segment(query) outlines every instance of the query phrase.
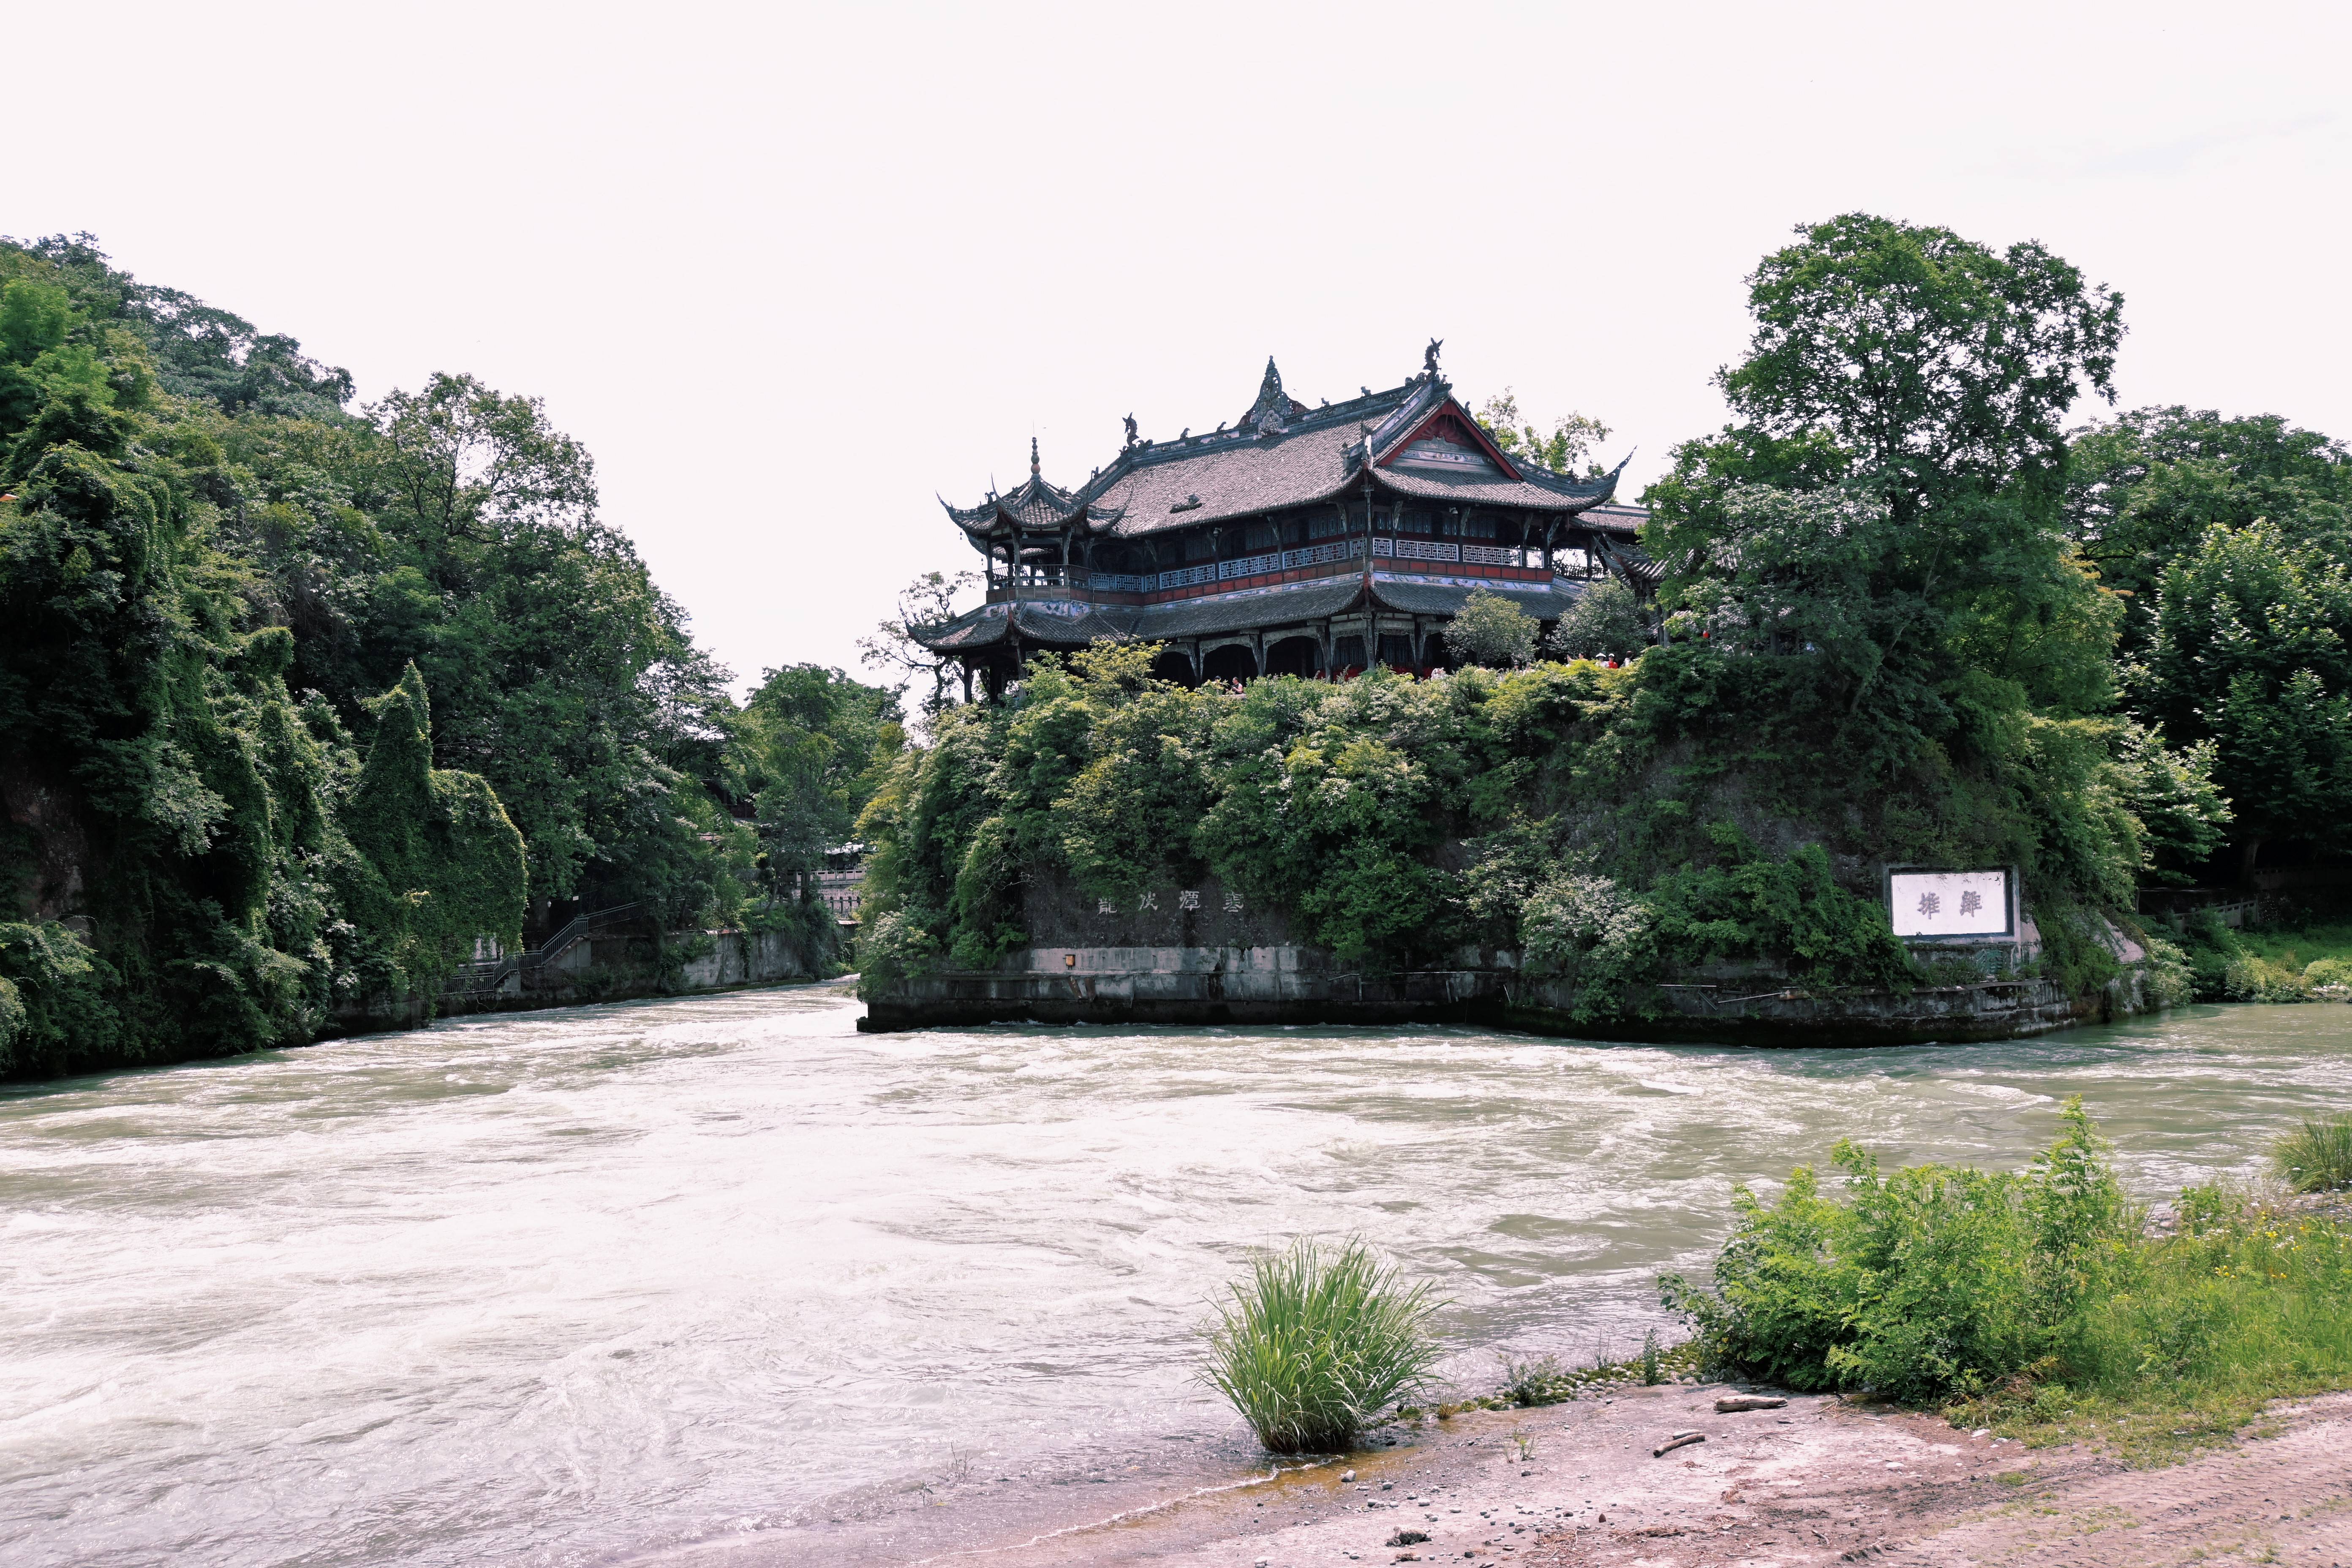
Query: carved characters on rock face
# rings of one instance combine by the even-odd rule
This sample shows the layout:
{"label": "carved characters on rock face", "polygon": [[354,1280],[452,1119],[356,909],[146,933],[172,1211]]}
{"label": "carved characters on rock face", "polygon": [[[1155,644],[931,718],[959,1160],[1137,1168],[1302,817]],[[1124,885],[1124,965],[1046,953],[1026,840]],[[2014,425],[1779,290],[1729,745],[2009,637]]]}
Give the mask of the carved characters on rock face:
{"label": "carved characters on rock face", "polygon": [[[1177,889],[1176,909],[1181,911],[1196,911],[1208,908],[1201,889]],[[1140,892],[1135,899],[1134,913],[1157,913],[1160,909],[1160,894],[1155,890]],[[1237,891],[1225,889],[1221,905],[1227,913],[1241,913],[1244,910],[1243,900]],[[1118,901],[1107,897],[1097,897],[1097,915],[1106,917],[1116,916],[1122,912]]]}

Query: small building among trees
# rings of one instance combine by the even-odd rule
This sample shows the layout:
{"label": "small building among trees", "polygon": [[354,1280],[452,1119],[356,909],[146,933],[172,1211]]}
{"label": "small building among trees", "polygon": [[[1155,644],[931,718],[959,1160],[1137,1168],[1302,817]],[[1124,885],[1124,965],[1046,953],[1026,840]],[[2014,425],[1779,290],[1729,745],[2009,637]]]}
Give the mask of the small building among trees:
{"label": "small building among trees", "polygon": [[1276,674],[1344,677],[1376,664],[1424,674],[1449,662],[1442,632],[1475,592],[1498,594],[1549,629],[1594,582],[1613,574],[1643,591],[1655,578],[1634,542],[1643,510],[1612,503],[1618,473],[1565,474],[1507,450],[1457,399],[1440,374],[1433,341],[1420,374],[1398,387],[1311,409],[1288,395],[1270,358],[1255,400],[1234,425],[1164,442],[1139,437],[1130,416],[1124,447],[1082,486],[1066,490],[1044,479],[1034,437],[1027,482],[967,509],[941,503],[985,563],[986,602],[943,623],[908,628],[924,648],[961,664],[968,698],[975,677],[994,694],[1037,652],[1076,649],[1098,639],[1166,644],[1155,673],[1185,684]]}

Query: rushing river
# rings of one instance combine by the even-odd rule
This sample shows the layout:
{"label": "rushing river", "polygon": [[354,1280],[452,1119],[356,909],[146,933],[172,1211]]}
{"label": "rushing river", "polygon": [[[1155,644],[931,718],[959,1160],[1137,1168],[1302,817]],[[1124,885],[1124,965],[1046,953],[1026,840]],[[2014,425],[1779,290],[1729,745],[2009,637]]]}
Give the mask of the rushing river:
{"label": "rushing river", "polygon": [[983,1030],[860,1037],[846,991],[824,986],[486,1019],[220,1062],[15,1089],[0,1103],[0,1562],[34,1564],[574,1563],[665,1554],[688,1542],[833,1542],[832,1561],[875,1560],[893,1507],[926,1479],[1005,1478],[1003,1496],[1150,1457],[1156,1474],[1209,1481],[1252,1460],[1231,1419],[1189,1381],[1206,1297],[1254,1246],[1304,1232],[1367,1235],[1447,1294],[1458,1375],[1484,1382],[1497,1346],[1581,1357],[1639,1342],[1659,1268],[1701,1264],[1725,1230],[1730,1182],[1776,1176],[1851,1134],[1888,1156],[2015,1164],[2051,1136],[2060,1097],[2084,1093],[2144,1194],[2254,1165],[2265,1136],[2298,1113],[2352,1104],[2352,1012],[2333,1006],[2210,1008],[2011,1045],[1841,1052],[1587,1046],[1463,1030]]}

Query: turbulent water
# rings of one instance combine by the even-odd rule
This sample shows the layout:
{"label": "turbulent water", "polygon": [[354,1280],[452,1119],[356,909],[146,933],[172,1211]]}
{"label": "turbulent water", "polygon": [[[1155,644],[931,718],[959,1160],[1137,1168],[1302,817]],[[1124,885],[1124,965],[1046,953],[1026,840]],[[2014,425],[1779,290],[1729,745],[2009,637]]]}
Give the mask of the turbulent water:
{"label": "turbulent water", "polygon": [[1247,1458],[1230,1419],[1188,1381],[1207,1294],[1255,1245],[1304,1232],[1366,1234],[1444,1291],[1460,1375],[1479,1378],[1497,1346],[1579,1355],[1631,1345],[1655,1318],[1654,1273],[1703,1261],[1724,1231],[1731,1181],[1775,1176],[1852,1134],[1888,1156],[2015,1163],[2052,1135],[2059,1098],[2084,1093],[2144,1194],[2253,1165],[2265,1137],[2296,1114],[2352,1100],[2352,1015],[2336,1006],[2199,1008],[2137,1024],[1997,1046],[1835,1052],[1586,1046],[1464,1030],[996,1029],[860,1037],[846,992],[829,986],[496,1018],[200,1065],[14,1090],[0,1110],[0,1558],[14,1565],[595,1563],[726,1538],[787,1542],[850,1497],[887,1498],[926,1475],[1034,1477],[1100,1468],[1176,1437],[1202,1476]]}

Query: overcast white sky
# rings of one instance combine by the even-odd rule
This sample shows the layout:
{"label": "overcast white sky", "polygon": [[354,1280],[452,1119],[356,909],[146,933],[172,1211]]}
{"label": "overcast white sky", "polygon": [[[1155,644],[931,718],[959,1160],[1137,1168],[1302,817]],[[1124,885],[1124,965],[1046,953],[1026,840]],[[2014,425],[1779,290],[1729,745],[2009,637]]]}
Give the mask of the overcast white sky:
{"label": "overcast white sky", "polygon": [[975,564],[936,506],[1021,478],[1033,432],[1057,483],[1108,460],[1130,410],[1151,437],[1212,427],[1247,407],[1268,353],[1307,402],[1403,380],[1435,334],[1455,388],[1473,403],[1509,384],[1531,415],[1579,410],[1608,422],[1636,492],[1676,442],[1722,420],[1708,376],[1744,343],[1743,275],[1797,223],[1857,208],[1945,226],[1995,246],[2036,237],[2127,295],[2121,399],[2268,412],[2352,437],[2352,335],[2344,310],[2352,152],[2345,71],[2352,7],[2337,5],[1704,5],[961,7],[519,5],[267,5],[9,8],[11,154],[0,174],[0,230],[20,237],[86,229],[141,278],[184,289],[353,370],[365,398],[446,368],[537,396],[598,458],[605,516],[629,532],[711,648],[741,676],[797,660],[840,664],[917,571]]}

